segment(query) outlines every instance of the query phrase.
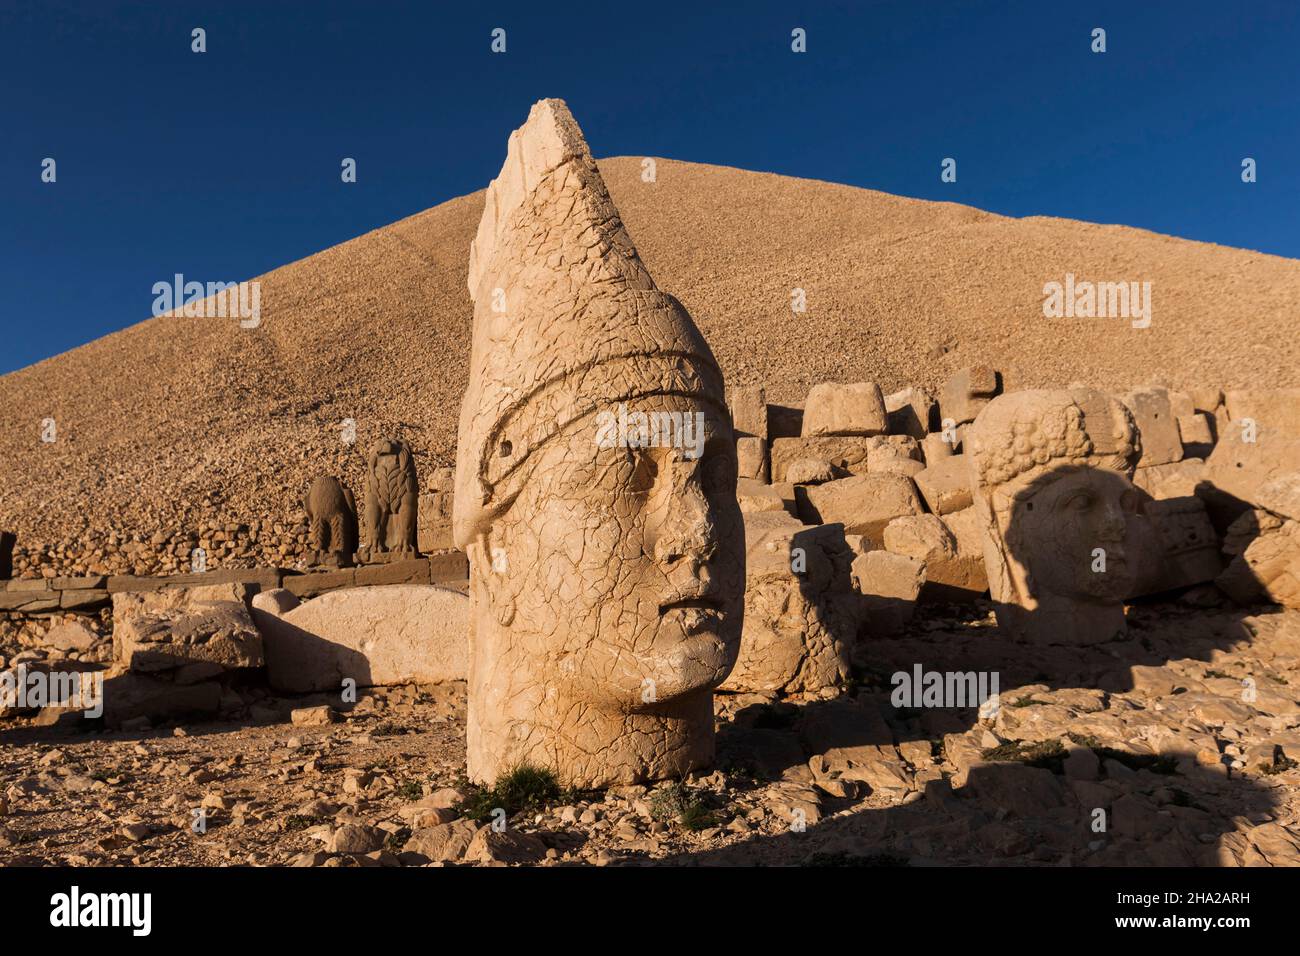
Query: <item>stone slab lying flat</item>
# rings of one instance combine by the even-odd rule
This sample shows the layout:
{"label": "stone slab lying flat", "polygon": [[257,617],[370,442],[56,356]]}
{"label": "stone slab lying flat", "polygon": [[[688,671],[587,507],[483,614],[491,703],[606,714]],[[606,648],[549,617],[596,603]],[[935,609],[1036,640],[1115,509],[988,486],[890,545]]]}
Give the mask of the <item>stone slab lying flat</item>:
{"label": "stone slab lying flat", "polygon": [[[276,614],[271,601],[279,592],[267,592],[255,599],[254,620],[263,635],[269,684],[281,692],[299,693],[341,690],[343,679],[354,679],[358,687],[439,682],[466,678],[468,664],[469,598],[456,591],[428,585],[391,585],[337,590]],[[282,608],[293,602],[280,602]]]}

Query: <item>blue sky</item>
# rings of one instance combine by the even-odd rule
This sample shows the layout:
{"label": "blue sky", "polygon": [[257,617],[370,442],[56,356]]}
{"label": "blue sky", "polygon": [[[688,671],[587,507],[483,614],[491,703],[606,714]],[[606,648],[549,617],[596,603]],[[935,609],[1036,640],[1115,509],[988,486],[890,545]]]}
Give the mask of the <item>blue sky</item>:
{"label": "blue sky", "polygon": [[[0,279],[1,373],[31,364],[149,316],[153,284],[179,272],[201,281],[245,279],[482,186],[499,170],[507,137],[537,98],[559,95],[569,102],[597,156],[654,155],[847,183],[908,196],[961,202],[1008,215],[1050,215],[1113,223],[1300,258],[1300,9],[1296,2],[981,2],[501,4],[287,2],[283,0],[133,3],[0,0]],[[340,182],[341,158],[357,159],[358,182]],[[957,158],[957,183],[939,181],[942,158]],[[1241,183],[1242,157],[1257,159],[1258,182]],[[1106,28],[1107,53],[1090,51],[1093,27]],[[807,53],[790,52],[794,27],[807,30]],[[190,52],[194,27],[207,31],[207,53]],[[506,29],[506,53],[489,50],[494,27]],[[41,162],[57,161],[57,183],[41,183]]]}

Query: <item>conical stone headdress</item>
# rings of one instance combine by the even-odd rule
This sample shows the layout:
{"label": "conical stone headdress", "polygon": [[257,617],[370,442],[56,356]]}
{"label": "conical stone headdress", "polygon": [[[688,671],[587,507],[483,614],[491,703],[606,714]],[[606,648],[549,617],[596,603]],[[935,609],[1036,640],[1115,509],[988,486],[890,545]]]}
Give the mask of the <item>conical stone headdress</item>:
{"label": "conical stone headdress", "polygon": [[488,187],[484,212],[471,249],[468,282],[475,309],[470,375],[459,422],[453,527],[457,547],[465,548],[514,499],[527,475],[526,463],[548,440],[600,410],[649,395],[687,395],[708,401],[726,418],[723,380],[715,359],[686,310],[674,298],[660,291],[642,264],[612,202],[582,133],[562,100],[550,99],[535,103],[525,124],[511,135],[503,171]]}

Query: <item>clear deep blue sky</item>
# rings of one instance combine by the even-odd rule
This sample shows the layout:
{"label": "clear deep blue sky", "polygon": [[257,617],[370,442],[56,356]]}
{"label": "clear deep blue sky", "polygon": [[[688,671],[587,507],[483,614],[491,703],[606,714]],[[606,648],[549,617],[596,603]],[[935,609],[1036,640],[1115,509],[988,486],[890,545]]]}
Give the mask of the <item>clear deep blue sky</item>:
{"label": "clear deep blue sky", "polygon": [[[245,279],[482,186],[500,169],[507,135],[540,97],[566,98],[597,156],[653,155],[847,183],[912,197],[951,200],[1010,215],[1042,214],[1113,223],[1300,258],[1300,3],[1290,0],[1073,3],[1047,1],[676,4],[669,2],[483,4],[159,0],[147,3],[0,2],[0,373],[19,368],[145,318],[153,305],[152,284],[180,272],[200,281]],[[1246,155],[1258,161],[1258,183],[1242,184],[1239,164]],[[808,53],[792,54],[789,34],[796,25],[807,30]],[[358,183],[340,182],[341,158],[357,158]],[[957,158],[957,183],[940,182],[940,160]],[[489,52],[492,28],[507,30],[507,53]],[[44,157],[57,159],[57,184],[39,181]],[[191,53],[191,29],[207,30],[207,53]],[[1091,53],[1091,30],[1107,29],[1107,53]]]}

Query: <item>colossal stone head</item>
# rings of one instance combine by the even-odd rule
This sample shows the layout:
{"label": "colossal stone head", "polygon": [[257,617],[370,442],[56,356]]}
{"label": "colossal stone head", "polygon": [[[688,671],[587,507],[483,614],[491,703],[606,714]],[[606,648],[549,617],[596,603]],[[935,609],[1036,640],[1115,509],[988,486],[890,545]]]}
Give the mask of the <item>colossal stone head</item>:
{"label": "colossal stone head", "polygon": [[1001,627],[1043,643],[1089,643],[1108,640],[1124,629],[1123,600],[1134,588],[1142,529],[1135,519],[1140,495],[1130,482],[1140,449],[1138,432],[1128,409],[1105,394],[1091,389],[1021,391],[997,397],[980,413],[964,441],[970,465],[975,506],[983,524],[985,564]]}
{"label": "colossal stone head", "polygon": [[470,378],[460,418],[453,519],[454,540],[469,554],[474,615],[469,674],[468,762],[471,779],[488,782],[521,761],[550,767],[569,785],[598,786],[678,775],[712,760],[712,692],[736,662],[742,617],[744,578],[743,526],[735,497],[735,445],[718,364],[683,306],[656,287],[631,243],[580,131],[562,100],[536,103],[525,125],[510,136],[505,167],[487,191],[485,210],[471,250],[469,285],[475,308]]}

